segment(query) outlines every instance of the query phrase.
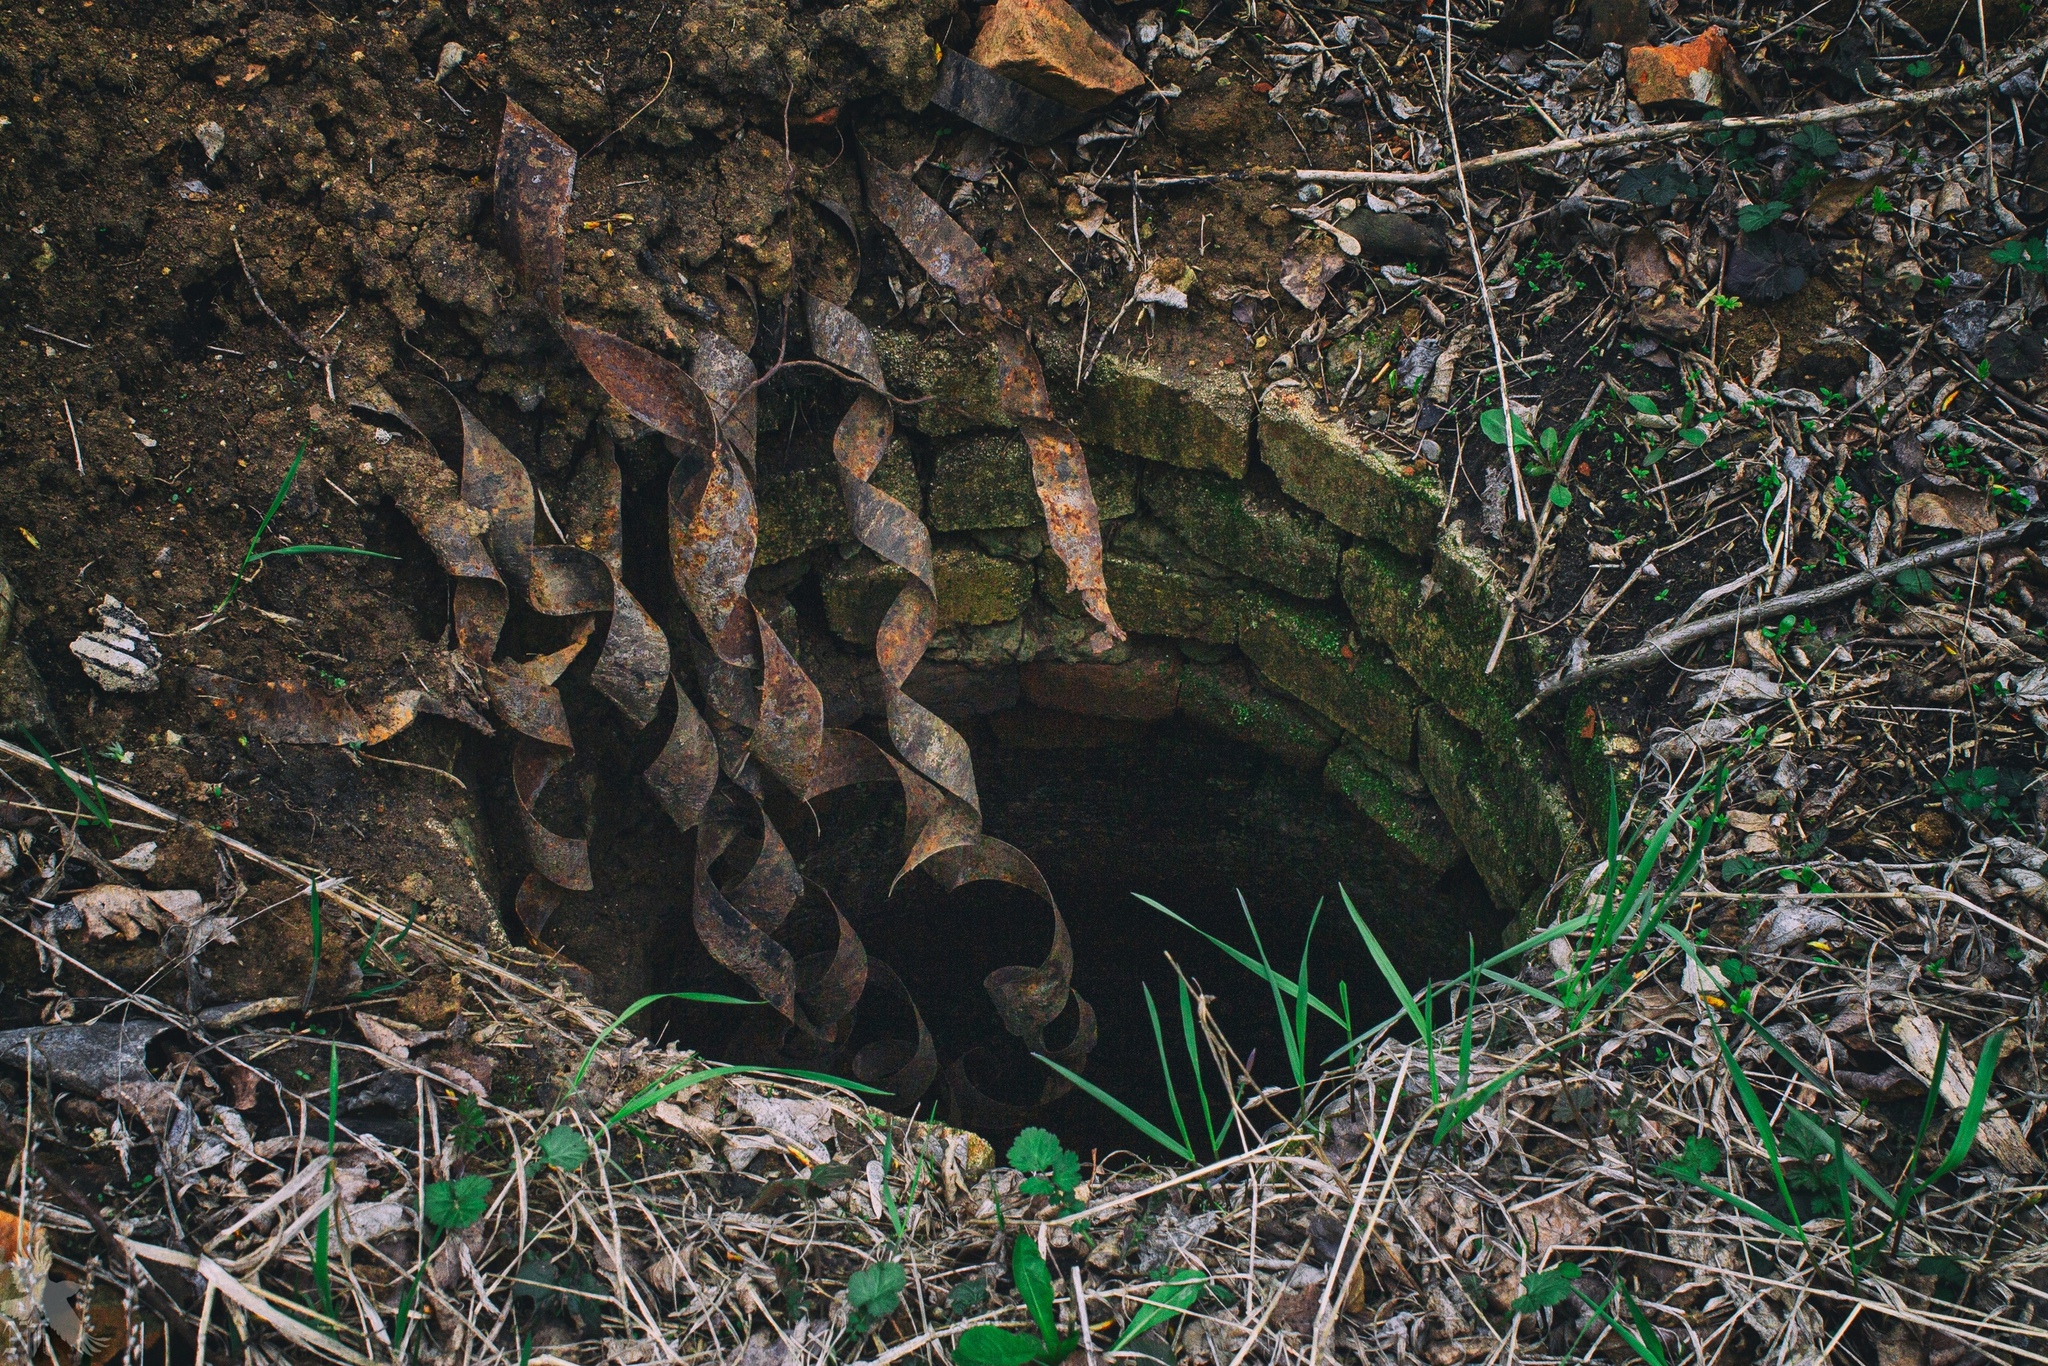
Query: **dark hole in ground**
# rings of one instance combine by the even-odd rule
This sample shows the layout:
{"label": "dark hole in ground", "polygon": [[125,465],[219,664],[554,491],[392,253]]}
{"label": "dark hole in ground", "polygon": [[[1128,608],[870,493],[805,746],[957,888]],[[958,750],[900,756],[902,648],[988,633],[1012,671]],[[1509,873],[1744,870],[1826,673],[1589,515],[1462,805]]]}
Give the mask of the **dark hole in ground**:
{"label": "dark hole in ground", "polygon": [[[1342,884],[1411,984],[1464,969],[1467,934],[1483,950],[1497,940],[1503,920],[1465,860],[1439,878],[1404,860],[1309,774],[1179,720],[1146,726],[1025,709],[969,725],[988,831],[1030,853],[1054,889],[1073,939],[1076,987],[1097,1011],[1101,1039],[1086,1068],[1088,1078],[1172,1130],[1143,988],[1158,1002],[1187,1113],[1195,1112],[1168,953],[1209,996],[1216,1022],[1265,1085],[1285,1084],[1290,1076],[1269,985],[1136,897],[1141,892],[1250,953],[1247,905],[1274,963],[1292,978],[1316,903],[1324,903],[1310,956],[1310,989],[1336,1007],[1343,981],[1360,1026],[1385,1018],[1396,1006],[1337,895]],[[891,965],[908,986],[945,1062],[978,1045],[974,1078],[991,1096],[1029,1101],[1047,1072],[1003,1033],[981,982],[996,967],[1039,964],[1050,945],[1051,916],[1033,896],[997,883],[972,884],[949,894],[918,872],[888,892],[900,855],[902,800],[892,788],[875,787],[828,795],[811,814],[793,806],[773,812],[812,888],[783,936],[798,953],[831,948],[830,905],[846,914],[872,956]],[[689,925],[690,837],[679,835],[633,777],[649,758],[593,695],[578,721],[579,765],[592,802],[595,893],[571,898],[545,936],[593,974],[600,998],[614,1010],[654,991],[705,990],[752,995],[704,954]],[[1154,1146],[1093,1099],[1077,1092],[1046,1107],[1038,1119],[1081,1152]],[[649,1011],[649,1030],[715,1057],[730,1056],[744,1011],[693,1005]],[[907,1015],[885,995],[871,990],[853,1043],[911,1035]],[[1318,1017],[1310,1026],[1311,1071],[1344,1039],[1337,1025]],[[1222,1114],[1225,1097],[1211,1072],[1210,1099]],[[921,1106],[947,1108],[936,1085]],[[582,689],[564,689],[574,714]]]}

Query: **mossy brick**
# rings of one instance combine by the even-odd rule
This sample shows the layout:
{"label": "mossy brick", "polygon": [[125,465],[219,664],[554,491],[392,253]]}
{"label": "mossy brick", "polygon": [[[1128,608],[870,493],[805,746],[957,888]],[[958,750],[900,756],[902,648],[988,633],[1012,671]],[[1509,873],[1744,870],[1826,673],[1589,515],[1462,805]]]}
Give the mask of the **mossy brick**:
{"label": "mossy brick", "polygon": [[[941,627],[990,625],[1018,618],[1030,597],[1033,579],[1030,566],[959,547],[941,547],[934,550],[933,561]],[[872,645],[883,618],[910,577],[903,569],[862,550],[819,576],[828,625],[843,640],[862,646]]]}
{"label": "mossy brick", "polygon": [[1326,598],[1335,594],[1342,536],[1335,528],[1262,484],[1268,481],[1228,479],[1211,474],[1155,464],[1144,470],[1143,499],[1155,514],[1192,547],[1228,568],[1306,599]]}
{"label": "mossy brick", "polygon": [[[942,442],[936,449],[929,503],[929,520],[935,530],[950,531],[1040,526],[1044,522],[1044,511],[1033,480],[1029,455],[1019,434],[1004,432],[983,432]],[[1102,520],[1125,517],[1136,511],[1136,463],[1109,450],[1094,450],[1086,453],[1091,485]]]}
{"label": "mossy brick", "polygon": [[[824,544],[853,542],[856,538],[845,508],[838,475],[831,466],[813,465],[758,482],[757,497],[759,525],[756,563],[767,566],[792,559]],[[908,448],[900,441],[893,444],[876,470],[871,483],[914,511],[922,513],[922,493]]]}
{"label": "mossy brick", "polygon": [[1017,421],[1003,410],[999,393],[1000,357],[993,340],[959,338],[884,328],[874,334],[884,376],[892,393],[899,397],[924,399],[929,401],[897,408],[899,421],[930,437],[944,437],[982,428],[1016,429]]}
{"label": "mossy brick", "polygon": [[1012,620],[1020,615],[1031,596],[1035,577],[1031,566],[964,547],[939,547],[934,551],[933,564],[941,626],[982,626]]}
{"label": "mossy brick", "polygon": [[1414,714],[1421,699],[1413,686],[1376,645],[1357,642],[1350,618],[1334,611],[1261,593],[1247,593],[1238,628],[1238,645],[1269,683],[1303,702],[1375,750],[1405,762],[1413,751]]}
{"label": "mossy brick", "polygon": [[1360,543],[1344,553],[1342,595],[1364,634],[1383,643],[1426,695],[1461,722],[1491,739],[1516,733],[1515,713],[1534,695],[1525,653],[1517,644],[1504,649],[1493,673],[1486,669],[1506,613],[1508,593],[1484,555],[1463,543],[1462,524],[1454,523],[1441,532],[1429,570],[1378,543]]}
{"label": "mossy brick", "polygon": [[[1247,590],[1227,578],[1211,577],[1113,549],[1105,553],[1104,569],[1111,609],[1125,631],[1140,635],[1158,635],[1224,646],[1235,644],[1247,597]],[[1078,597],[1067,590],[1064,567],[1049,549],[1038,560],[1040,594],[1054,612],[1071,619],[1086,616]]]}
{"label": "mossy brick", "polygon": [[1275,390],[1266,397],[1259,414],[1260,455],[1287,494],[1352,534],[1382,539],[1410,555],[1428,554],[1443,507],[1443,496],[1433,474],[1405,474],[1393,458],[1357,436],[1339,419],[1318,414],[1305,389]]}
{"label": "mossy brick", "polygon": [[1439,877],[1456,863],[1463,851],[1445,815],[1433,800],[1404,790],[1404,785],[1389,777],[1378,758],[1354,742],[1338,746],[1324,767],[1324,785],[1358,814],[1380,830],[1389,842],[1411,861]]}
{"label": "mossy brick", "polygon": [[1491,746],[1436,705],[1423,707],[1417,723],[1417,765],[1432,794],[1497,905],[1512,914],[1521,911],[1530,898],[1548,888],[1554,875],[1589,856],[1577,823],[1560,787],[1546,777],[1523,741]]}
{"label": "mossy brick", "polygon": [[1075,371],[1073,343],[1062,336],[1048,336],[1040,345],[1055,405],[1084,443],[1104,445],[1146,460],[1242,477],[1249,463],[1256,407],[1236,369],[1205,368],[1189,358],[1143,359],[1101,355],[1078,393],[1071,389]]}
{"label": "mossy brick", "polygon": [[1245,660],[1229,659],[1217,664],[1190,664],[1183,667],[1179,699],[1182,713],[1190,720],[1238,742],[1252,746],[1294,768],[1311,771],[1320,767],[1338,743],[1338,730],[1301,705],[1261,685]]}

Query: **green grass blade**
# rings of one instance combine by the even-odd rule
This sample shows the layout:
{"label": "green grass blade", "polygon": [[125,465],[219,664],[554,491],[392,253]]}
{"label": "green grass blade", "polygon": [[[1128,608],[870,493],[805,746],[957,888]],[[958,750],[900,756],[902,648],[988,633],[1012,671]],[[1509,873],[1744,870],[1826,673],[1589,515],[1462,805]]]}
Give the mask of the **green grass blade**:
{"label": "green grass blade", "polygon": [[1176,1271],[1143,1302],[1130,1321],[1108,1349],[1111,1354],[1123,1351],[1129,1343],[1168,1319],[1186,1312],[1200,1296],[1206,1287],[1208,1278],[1204,1272],[1193,1268],[1183,1268]]}
{"label": "green grass blade", "polygon": [[1263,970],[1263,974],[1270,988],[1282,1036],[1283,1049],[1292,1070],[1298,1089],[1305,1089],[1306,1083],[1300,1043],[1294,1032],[1292,1021],[1282,996],[1281,979],[1271,966],[1256,925],[1240,892],[1240,901],[1247,924],[1251,931]]}
{"label": "green grass blade", "polygon": [[[1151,897],[1141,894],[1134,894],[1137,899],[1185,927],[1199,934],[1215,947],[1247,970],[1260,977],[1292,996],[1297,989],[1294,981],[1275,975],[1269,965],[1263,965],[1234,946],[1194,924]],[[1318,998],[1311,996],[1310,1007],[1340,1026],[1344,1022],[1337,1011]]]}
{"label": "green grass blade", "polygon": [[1476,948],[1468,935],[1468,960],[1471,964],[1468,970],[1464,1000],[1465,1010],[1461,1025],[1458,1063],[1457,1094],[1462,1095],[1469,1085],[1470,1066],[1473,1044],[1473,1022],[1477,1004],[1478,970],[1476,964]]}
{"label": "green grass blade", "polygon": [[[1796,1215],[1797,1206],[1792,1197],[1776,1139],[1769,1121],[1769,1116],[1720,1028],[1710,1021],[1709,1025],[1725,1062],[1750,1125],[1764,1148],[1771,1167],[1774,1179],[1786,1208]],[[1792,1229],[1801,1242],[1806,1241],[1803,1229]]]}
{"label": "green grass blade", "polygon": [[1566,1008],[1564,1002],[1554,994],[1519,979],[1482,966],[1479,970],[1480,975],[1489,981],[1511,988],[1544,1004],[1561,1010]]}
{"label": "green grass blade", "polygon": [[1228,1116],[1221,1127],[1216,1123],[1207,1093],[1198,1047],[1198,1034],[1192,1006],[1192,999],[1185,978],[1177,978],[1179,1005],[1184,1039],[1203,1115],[1203,1127],[1212,1159],[1218,1154],[1222,1137],[1228,1128]]}
{"label": "green grass blade", "polygon": [[1184,1161],[1192,1162],[1195,1158],[1191,1147],[1181,1143],[1121,1101],[1081,1075],[1042,1054],[1032,1055],[1070,1082],[1106,1106],[1133,1127]]}
{"label": "green grass blade", "polygon": [[57,762],[26,726],[19,726],[20,734],[67,790],[81,810],[89,816],[94,823],[103,829],[111,829],[111,823],[103,800],[87,792],[77,784],[63,766]]}
{"label": "green grass blade", "polygon": [[1425,1038],[1426,1023],[1417,1002],[1385,951],[1367,925],[1346,890],[1340,885],[1340,896],[1358,933],[1365,943],[1376,965],[1419,1035]]}
{"label": "green grass blade", "polygon": [[888,1091],[829,1074],[805,1070],[747,1065],[720,1065],[688,1074],[647,1088],[626,1103],[603,1124],[607,1129],[649,1109],[681,1091],[706,1080],[729,1075],[751,1075],[769,1077],[785,1077],[819,1082],[870,1095],[888,1096]]}
{"label": "green grass blade", "polygon": [[1744,1198],[1681,1172],[1673,1172],[1674,1178],[1714,1196],[1769,1227],[1782,1236],[1794,1238],[1802,1242],[1806,1241],[1804,1231],[1789,1224]]}
{"label": "green grass blade", "polygon": [[281,508],[295,482],[296,476],[308,448],[307,443],[301,443],[296,450],[285,474],[258,526],[255,535],[251,538],[250,549],[253,550]]}
{"label": "green grass blade", "polygon": [[[312,1264],[313,1277],[320,1296],[321,1311],[329,1320],[333,1319],[333,1302],[330,1261],[331,1201],[321,1211],[316,1224]],[[327,1127],[329,1167],[323,1172],[322,1191],[323,1200],[328,1199],[333,1189],[333,1160],[336,1148],[339,1078],[338,1049],[330,1044]]]}
{"label": "green grass blade", "polygon": [[1298,972],[1294,1014],[1293,1045],[1290,1061],[1297,1079],[1297,1086],[1305,1091],[1307,1084],[1307,1061],[1306,1054],[1309,1008],[1308,1003],[1308,982],[1311,945],[1322,906],[1319,900],[1312,917],[1302,949]]}
{"label": "green grass blade", "polygon": [[276,548],[251,555],[245,563],[253,563],[273,557],[321,553],[343,554],[396,561],[403,557],[358,547],[350,547],[321,544],[297,544]]}
{"label": "green grass blade", "polygon": [[[1988,1103],[1988,1092],[1999,1060],[2005,1030],[1994,1031],[1982,1048],[1969,1100],[1961,1114],[1957,1132],[1946,1159],[1920,1184],[1923,1189],[1958,1169],[1966,1159],[1975,1139]],[[1938,1090],[1943,1077],[1937,1072],[1932,1083],[1932,1089]]]}
{"label": "green grass blade", "polygon": [[1157,1048],[1163,1079],[1166,1086],[1170,1109],[1184,1148],[1193,1151],[1177,1092],[1177,1086],[1169,1065],[1163,1040],[1163,1030],[1153,997],[1148,984],[1143,984],[1143,991]]}
{"label": "green grass blade", "polygon": [[713,993],[675,992],[650,994],[635,1001],[598,1035],[589,1047],[572,1077],[571,1091],[580,1086],[600,1046],[629,1020],[646,1007],[664,1000],[686,1000],[702,1003],[747,1006],[766,1004]]}

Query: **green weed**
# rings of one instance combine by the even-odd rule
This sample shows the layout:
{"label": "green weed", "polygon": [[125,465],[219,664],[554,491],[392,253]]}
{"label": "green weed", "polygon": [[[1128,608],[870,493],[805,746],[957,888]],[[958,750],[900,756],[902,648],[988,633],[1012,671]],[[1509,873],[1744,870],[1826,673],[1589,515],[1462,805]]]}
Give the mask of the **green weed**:
{"label": "green weed", "polygon": [[308,447],[303,442],[297,449],[283,478],[235,570],[229,589],[214,611],[215,616],[225,611],[245,584],[251,566],[269,558],[280,556],[329,553],[395,561],[401,557],[361,548],[321,544],[287,545],[260,552],[257,548],[291,490]]}

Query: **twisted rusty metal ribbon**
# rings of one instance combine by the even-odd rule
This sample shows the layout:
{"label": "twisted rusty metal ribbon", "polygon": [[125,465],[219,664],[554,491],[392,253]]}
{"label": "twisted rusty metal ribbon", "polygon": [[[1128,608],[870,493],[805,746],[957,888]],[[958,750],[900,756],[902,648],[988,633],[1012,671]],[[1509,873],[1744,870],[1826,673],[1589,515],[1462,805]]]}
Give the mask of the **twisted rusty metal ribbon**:
{"label": "twisted rusty metal ribbon", "polygon": [[[534,870],[515,907],[531,929],[547,922],[563,889],[589,889],[588,844],[547,829],[533,812],[544,788],[575,752],[555,682],[605,613],[610,623],[591,680],[638,728],[653,723],[672,695],[677,716],[645,779],[680,830],[697,830],[691,921],[714,959],[756,988],[779,1016],[774,1047],[830,1057],[852,1038],[852,1014],[870,984],[903,997],[915,1021],[915,1039],[871,1043],[851,1059],[857,1074],[913,1101],[937,1074],[935,1046],[900,979],[868,955],[842,914],[835,950],[798,960],[775,937],[801,896],[804,881],[763,804],[762,772],[803,801],[853,782],[897,781],[906,795],[908,853],[897,877],[923,865],[947,888],[990,877],[1031,889],[1053,910],[1053,946],[1044,965],[998,969],[985,983],[1007,1030],[1040,1050],[1045,1029],[1072,1006],[1081,1027],[1061,1055],[1078,1067],[1094,1040],[1093,1013],[1071,989],[1072,953],[1065,926],[1041,875],[1022,852],[982,834],[970,753],[958,733],[902,691],[938,625],[929,534],[913,512],[869,484],[894,428],[871,335],[837,304],[809,301],[820,358],[865,382],[834,439],[843,490],[861,542],[911,572],[878,637],[889,731],[900,761],[853,732],[826,729],[820,691],[746,595],[759,529],[753,489],[757,372],[745,353],[718,335],[700,336],[691,370],[563,313],[563,222],[577,170],[574,151],[514,102],[507,101],[497,167],[499,237],[520,281],[597,384],[636,419],[663,435],[677,459],[668,490],[671,573],[703,639],[690,641],[704,711],[675,679],[669,642],[622,582],[619,469],[608,453],[586,458],[570,488],[564,545],[536,545],[533,488],[522,465],[463,408],[462,517],[435,513],[421,527],[456,580],[456,636],[506,725],[516,732],[513,783]],[[1100,588],[1100,538],[1080,450],[1053,420],[1035,354],[1021,335],[1005,356],[1004,393],[1024,428],[1058,548],[1091,611],[1120,638]],[[498,661],[495,653],[515,593],[538,613],[575,618],[570,645],[534,661]],[[932,262],[934,277],[994,308],[992,269],[969,240],[966,251]],[[900,202],[930,233],[963,232],[912,185]],[[729,883],[715,869],[745,839],[759,839],[751,865]]]}

